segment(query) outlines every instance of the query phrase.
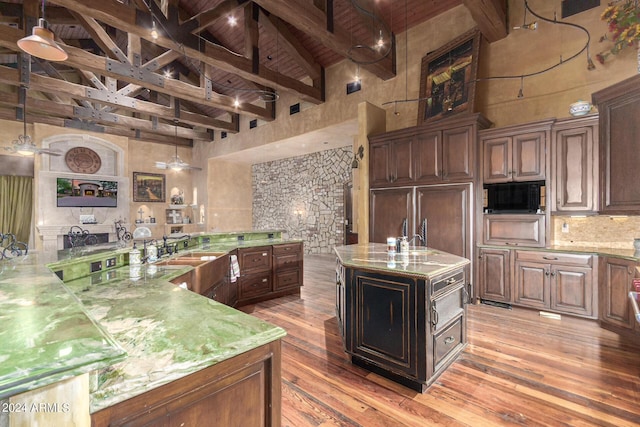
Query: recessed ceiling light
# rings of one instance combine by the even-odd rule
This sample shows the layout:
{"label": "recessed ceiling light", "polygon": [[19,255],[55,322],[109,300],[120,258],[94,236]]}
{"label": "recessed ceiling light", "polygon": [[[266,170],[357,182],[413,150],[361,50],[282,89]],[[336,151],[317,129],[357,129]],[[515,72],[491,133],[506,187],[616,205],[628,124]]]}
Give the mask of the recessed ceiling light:
{"label": "recessed ceiling light", "polygon": [[228,18],[228,24],[231,26],[235,26],[237,24],[237,20],[235,16],[231,15]]}

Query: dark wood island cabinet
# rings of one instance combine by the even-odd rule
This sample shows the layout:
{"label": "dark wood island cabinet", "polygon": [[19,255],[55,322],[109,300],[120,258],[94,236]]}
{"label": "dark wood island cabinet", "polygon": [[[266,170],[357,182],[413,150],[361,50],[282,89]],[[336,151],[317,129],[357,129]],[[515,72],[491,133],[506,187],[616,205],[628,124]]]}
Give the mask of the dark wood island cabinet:
{"label": "dark wood island cabinet", "polygon": [[346,352],[352,356],[352,362],[420,392],[424,392],[453,361],[466,345],[466,305],[469,299],[467,259],[429,248],[413,248],[406,254],[389,255],[383,244],[359,244],[335,248],[338,258],[336,273],[336,313]]}

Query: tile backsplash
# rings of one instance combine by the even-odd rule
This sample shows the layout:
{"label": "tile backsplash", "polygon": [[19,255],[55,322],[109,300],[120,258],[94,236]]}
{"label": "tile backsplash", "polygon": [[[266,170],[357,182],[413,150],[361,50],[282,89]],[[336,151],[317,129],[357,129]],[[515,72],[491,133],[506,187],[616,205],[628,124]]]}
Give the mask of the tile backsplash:
{"label": "tile backsplash", "polygon": [[640,237],[640,216],[603,216],[597,215],[584,217],[566,216],[552,216],[551,240],[553,245],[566,246],[606,247],[617,248],[633,248],[633,240]]}

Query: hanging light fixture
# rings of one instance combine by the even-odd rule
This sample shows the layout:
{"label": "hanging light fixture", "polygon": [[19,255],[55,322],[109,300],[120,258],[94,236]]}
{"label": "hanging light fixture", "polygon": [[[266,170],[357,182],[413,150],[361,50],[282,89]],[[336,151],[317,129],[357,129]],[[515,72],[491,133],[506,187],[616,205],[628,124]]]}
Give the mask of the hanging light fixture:
{"label": "hanging light fixture", "polygon": [[30,55],[43,59],[51,61],[63,61],[67,59],[68,55],[55,41],[55,36],[52,31],[48,29],[48,24],[44,18],[45,4],[44,0],[42,2],[42,17],[38,19],[38,25],[32,28],[32,35],[20,39],[17,43],[18,47]]}
{"label": "hanging light fixture", "polygon": [[[23,134],[18,135],[17,139],[12,141],[12,147],[3,147],[8,151],[14,152],[26,157],[32,157],[37,154],[45,154],[57,156],[62,154],[56,150],[42,149],[38,148],[32,141],[31,137],[27,135],[26,92],[25,93],[25,104],[23,110]],[[24,88],[20,88],[26,90]]]}
{"label": "hanging light fixture", "polygon": [[182,160],[178,155],[177,130],[177,119],[175,122],[175,133],[174,137],[175,147],[175,155],[167,162],[156,162],[156,168],[161,169],[170,169],[177,172],[184,170],[203,170],[198,167],[192,166]]}

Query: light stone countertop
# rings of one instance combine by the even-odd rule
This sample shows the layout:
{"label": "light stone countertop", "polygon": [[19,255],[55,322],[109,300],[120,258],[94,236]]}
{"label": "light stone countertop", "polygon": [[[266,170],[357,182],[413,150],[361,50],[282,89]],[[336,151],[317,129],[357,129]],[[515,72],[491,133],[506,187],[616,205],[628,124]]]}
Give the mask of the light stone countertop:
{"label": "light stone countertop", "polygon": [[470,263],[468,259],[431,248],[423,247],[411,247],[407,254],[396,253],[392,255],[387,252],[387,245],[379,243],[362,244],[337,246],[334,249],[340,261],[344,266],[362,269],[393,273],[397,274],[422,277],[428,279],[466,265]]}

